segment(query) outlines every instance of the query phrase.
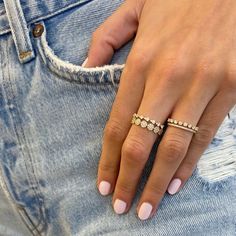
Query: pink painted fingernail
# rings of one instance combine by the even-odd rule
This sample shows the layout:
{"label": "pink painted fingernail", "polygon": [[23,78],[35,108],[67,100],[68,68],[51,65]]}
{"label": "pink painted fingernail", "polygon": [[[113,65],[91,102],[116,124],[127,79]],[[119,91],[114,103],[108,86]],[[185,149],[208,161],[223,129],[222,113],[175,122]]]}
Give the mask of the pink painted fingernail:
{"label": "pink painted fingernail", "polygon": [[87,57],[81,66],[84,67],[86,64],[88,60],[88,57]]}
{"label": "pink painted fingernail", "polygon": [[111,185],[109,182],[105,181],[101,181],[99,185],[99,191],[103,196],[108,195],[110,191]]}
{"label": "pink painted fingernail", "polygon": [[178,190],[181,184],[181,180],[177,178],[175,179],[173,179],[170,184],[168,188],[168,193],[172,195],[175,194]]}
{"label": "pink painted fingernail", "polygon": [[114,209],[117,214],[121,214],[125,212],[126,206],[127,205],[126,202],[123,201],[119,199],[116,199],[114,205]]}
{"label": "pink painted fingernail", "polygon": [[143,202],[141,206],[138,213],[138,217],[142,220],[144,220],[148,219],[152,211],[152,207],[153,208],[151,204],[146,202]]}

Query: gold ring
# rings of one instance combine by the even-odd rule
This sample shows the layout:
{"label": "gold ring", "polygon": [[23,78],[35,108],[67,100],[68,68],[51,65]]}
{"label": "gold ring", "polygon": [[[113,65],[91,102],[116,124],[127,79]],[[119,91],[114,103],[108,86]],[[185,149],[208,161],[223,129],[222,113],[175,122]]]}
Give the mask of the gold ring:
{"label": "gold ring", "polygon": [[197,133],[197,132],[199,128],[199,127],[193,125],[186,122],[179,121],[171,118],[168,118],[167,123],[170,127],[171,126],[179,128],[195,133]]}
{"label": "gold ring", "polygon": [[134,124],[143,128],[145,128],[149,130],[149,131],[153,131],[156,134],[161,135],[163,131],[164,125],[162,125],[154,120],[149,118],[150,117],[145,117],[136,113],[135,114],[134,112],[133,117],[131,121],[131,124]]}

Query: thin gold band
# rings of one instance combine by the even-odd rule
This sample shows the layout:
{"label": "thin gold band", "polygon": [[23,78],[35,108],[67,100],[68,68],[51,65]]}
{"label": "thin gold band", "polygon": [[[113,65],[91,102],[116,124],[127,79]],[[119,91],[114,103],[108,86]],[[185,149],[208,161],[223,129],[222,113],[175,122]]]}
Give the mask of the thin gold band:
{"label": "thin gold band", "polygon": [[189,131],[193,133],[197,133],[198,129],[199,129],[198,127],[193,125],[186,122],[179,121],[171,118],[168,118],[167,123],[169,126],[178,127],[176,128],[181,128],[181,129]]}
{"label": "thin gold band", "polygon": [[185,130],[195,133],[197,132],[193,130],[185,127],[173,124],[169,124],[167,125],[175,127]]}

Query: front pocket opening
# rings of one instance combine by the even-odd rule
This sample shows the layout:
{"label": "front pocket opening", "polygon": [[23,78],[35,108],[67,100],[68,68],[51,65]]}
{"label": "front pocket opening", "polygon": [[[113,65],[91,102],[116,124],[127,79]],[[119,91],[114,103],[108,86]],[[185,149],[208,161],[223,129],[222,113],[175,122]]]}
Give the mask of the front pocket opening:
{"label": "front pocket opening", "polygon": [[115,85],[119,83],[120,77],[125,64],[120,64],[106,65],[98,67],[89,68],[85,68],[79,65],[76,65],[67,61],[60,59],[49,46],[46,37],[46,28],[43,22],[39,22],[44,26],[44,31],[41,36],[37,40],[38,48],[44,62],[46,64],[50,67],[51,70],[60,76],[66,77],[70,80],[74,80],[86,83],[90,82],[91,83],[111,83]]}

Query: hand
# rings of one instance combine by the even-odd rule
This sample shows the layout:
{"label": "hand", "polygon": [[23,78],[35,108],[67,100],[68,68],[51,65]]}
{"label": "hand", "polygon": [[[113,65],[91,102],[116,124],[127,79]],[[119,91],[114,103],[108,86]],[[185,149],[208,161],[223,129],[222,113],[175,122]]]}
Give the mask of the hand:
{"label": "hand", "polygon": [[137,207],[138,217],[143,220],[154,215],[162,198],[166,191],[173,194],[180,190],[191,175],[200,157],[211,141],[223,120],[235,103],[236,99],[236,1],[230,0],[200,0],[196,1],[182,0],[178,1],[172,0],[126,0],[115,13],[111,16],[94,32],[88,56],[86,67],[98,66],[108,63],[114,52],[129,40],[135,36],[135,39],[125,65],[120,81],[119,88],[112,109],[109,120],[106,124],[97,181],[100,192],[104,195],[114,192],[113,197],[114,210],[119,214],[127,212],[131,205],[144,167],[157,136],[152,132],[130,123],[133,113],[137,113],[163,123],[170,117],[182,121],[198,126],[199,130],[196,134],[174,127],[169,126],[161,140],[149,178]]}

